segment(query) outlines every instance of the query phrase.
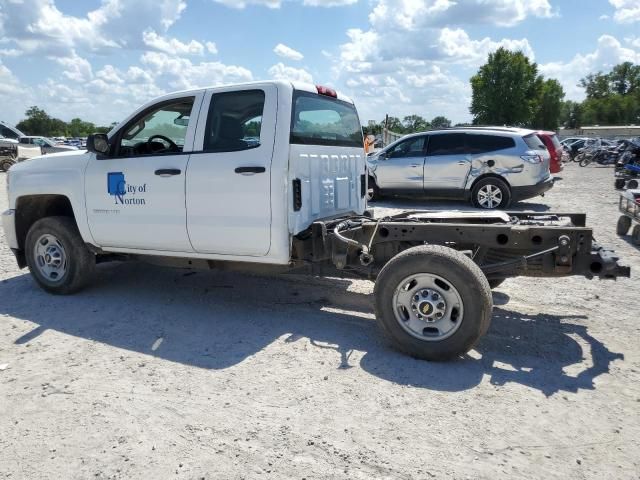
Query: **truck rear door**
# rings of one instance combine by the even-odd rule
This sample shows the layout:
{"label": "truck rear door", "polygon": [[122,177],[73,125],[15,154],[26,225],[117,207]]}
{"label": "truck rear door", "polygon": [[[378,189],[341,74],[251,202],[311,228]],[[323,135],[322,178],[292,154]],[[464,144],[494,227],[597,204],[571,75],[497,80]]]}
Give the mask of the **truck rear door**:
{"label": "truck rear door", "polygon": [[195,252],[246,256],[265,256],[269,252],[271,243],[271,194],[270,181],[276,122],[277,102],[277,88],[274,84],[265,86],[237,87],[210,90],[206,93],[197,129],[194,151],[190,157],[186,175],[187,231]]}

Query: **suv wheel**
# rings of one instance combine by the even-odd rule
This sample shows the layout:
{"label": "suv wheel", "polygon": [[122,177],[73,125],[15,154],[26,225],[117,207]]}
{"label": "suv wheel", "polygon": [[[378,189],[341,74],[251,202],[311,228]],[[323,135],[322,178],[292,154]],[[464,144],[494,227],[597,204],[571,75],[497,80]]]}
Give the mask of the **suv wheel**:
{"label": "suv wheel", "polygon": [[476,208],[491,209],[498,209],[505,208],[510,204],[511,198],[511,193],[509,187],[504,181],[494,177],[489,177],[479,181],[473,186],[471,197],[472,203]]}

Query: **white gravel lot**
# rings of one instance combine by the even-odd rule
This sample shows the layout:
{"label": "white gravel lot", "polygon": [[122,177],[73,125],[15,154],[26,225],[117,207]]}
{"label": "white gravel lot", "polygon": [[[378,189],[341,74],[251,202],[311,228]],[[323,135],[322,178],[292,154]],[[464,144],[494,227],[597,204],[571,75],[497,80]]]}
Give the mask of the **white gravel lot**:
{"label": "white gravel lot", "polygon": [[[37,288],[26,271],[19,271],[2,237],[0,244],[0,478],[21,479],[241,479],[353,479],[640,478],[640,317],[638,313],[640,258],[638,249],[615,234],[617,200],[610,168],[567,166],[561,180],[546,197],[517,205],[521,209],[585,211],[599,241],[615,248],[633,269],[631,278],[612,283],[582,279],[510,279],[494,293],[495,309],[490,332],[467,358],[449,364],[413,360],[387,348],[373,323],[371,282],[285,276],[271,277],[164,269],[135,263],[101,265],[95,285],[75,297],[51,297]],[[378,213],[391,208],[426,207],[434,203],[397,200],[377,204]],[[0,209],[6,208],[5,175],[0,173]],[[466,204],[436,204],[443,207],[466,208]]]}

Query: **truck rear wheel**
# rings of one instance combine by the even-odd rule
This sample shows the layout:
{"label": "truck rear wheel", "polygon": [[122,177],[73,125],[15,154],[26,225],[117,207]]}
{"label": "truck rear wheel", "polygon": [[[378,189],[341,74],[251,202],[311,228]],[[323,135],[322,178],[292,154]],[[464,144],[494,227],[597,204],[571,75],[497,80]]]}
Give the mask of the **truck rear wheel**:
{"label": "truck rear wheel", "polygon": [[77,292],[86,286],[91,279],[95,269],[95,256],[88,250],[81,237],[74,220],[68,217],[47,217],[36,221],[28,231],[25,242],[26,260],[32,275],[41,288],[50,293],[57,294],[69,294]]}
{"label": "truck rear wheel", "polygon": [[394,347],[414,357],[427,360],[448,360],[459,356],[469,351],[489,328],[492,312],[492,297],[488,281],[478,266],[466,256],[450,248],[439,246],[418,246],[406,250],[390,260],[382,269],[375,284],[375,310],[378,323]]}

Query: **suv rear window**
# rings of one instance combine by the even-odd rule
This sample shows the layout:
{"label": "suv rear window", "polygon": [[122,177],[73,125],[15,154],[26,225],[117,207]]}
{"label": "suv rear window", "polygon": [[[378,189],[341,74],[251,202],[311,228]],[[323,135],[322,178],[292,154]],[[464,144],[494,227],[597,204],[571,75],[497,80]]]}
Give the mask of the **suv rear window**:
{"label": "suv rear window", "polygon": [[356,109],[354,105],[337,99],[306,92],[295,92],[293,99],[294,103],[292,115],[290,142],[295,144],[339,146],[350,146],[363,148],[363,135]]}
{"label": "suv rear window", "polygon": [[485,153],[494,151],[507,149],[515,147],[515,141],[510,137],[491,135],[467,134],[467,147],[468,153],[474,154]]}
{"label": "suv rear window", "polygon": [[544,144],[540,138],[535,134],[529,134],[531,135],[524,136],[523,139],[528,147],[533,150],[541,150],[545,151],[547,150]]}

